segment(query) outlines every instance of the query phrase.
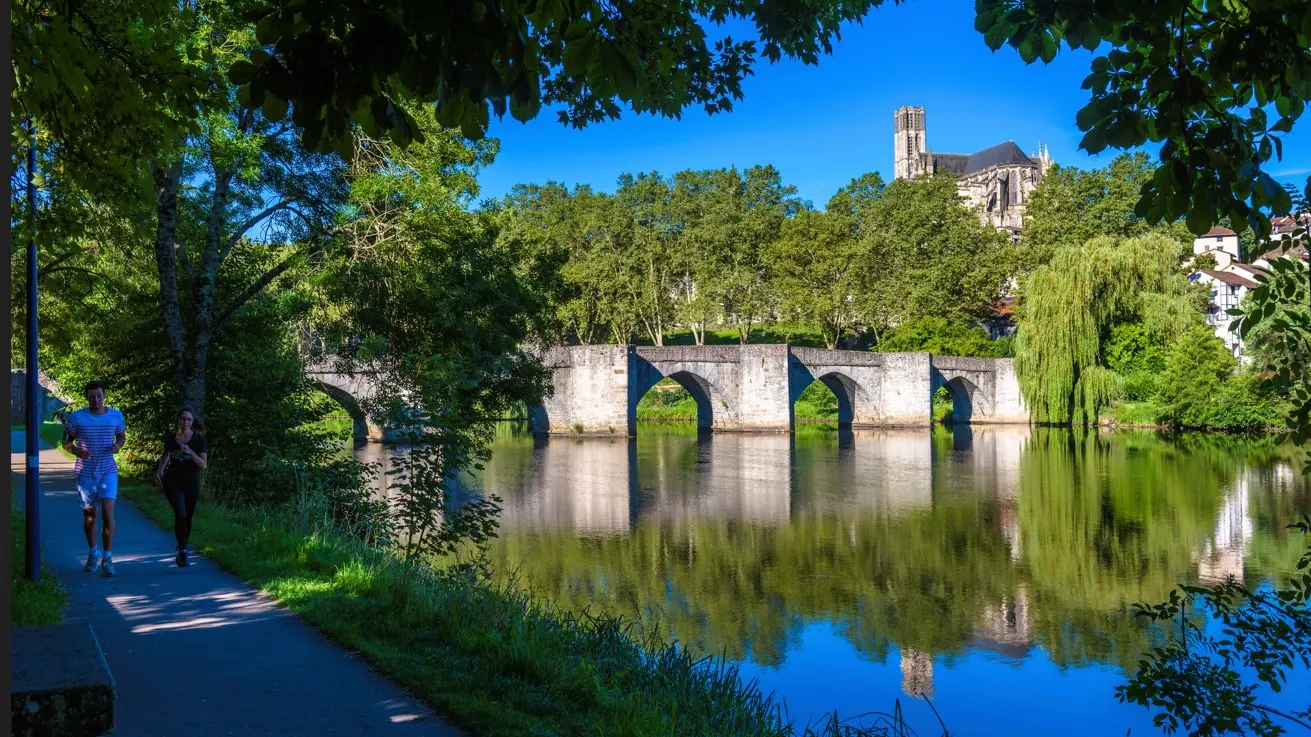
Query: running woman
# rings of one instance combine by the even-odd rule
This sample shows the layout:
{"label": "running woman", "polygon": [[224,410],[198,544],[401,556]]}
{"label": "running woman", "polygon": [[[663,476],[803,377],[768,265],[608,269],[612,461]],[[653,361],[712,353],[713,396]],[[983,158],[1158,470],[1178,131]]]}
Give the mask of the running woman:
{"label": "running woman", "polygon": [[174,531],[177,544],[175,562],[178,567],[189,566],[188,543],[201,486],[201,471],[207,467],[207,444],[200,426],[192,410],[185,407],[178,412],[176,428],[164,438],[164,453],[158,465],[155,477],[156,483],[162,486],[167,500],[174,511]]}

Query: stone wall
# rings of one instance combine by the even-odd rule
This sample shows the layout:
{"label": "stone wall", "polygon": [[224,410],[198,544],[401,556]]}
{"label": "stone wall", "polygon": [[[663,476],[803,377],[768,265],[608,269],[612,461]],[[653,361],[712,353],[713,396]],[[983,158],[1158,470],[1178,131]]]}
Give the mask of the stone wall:
{"label": "stone wall", "polygon": [[[58,385],[48,376],[42,372],[38,372],[38,381],[41,404],[38,413],[42,421],[50,420],[55,412],[68,404],[55,395],[60,391]],[[25,425],[26,420],[26,372],[19,370],[11,370],[11,426]]]}

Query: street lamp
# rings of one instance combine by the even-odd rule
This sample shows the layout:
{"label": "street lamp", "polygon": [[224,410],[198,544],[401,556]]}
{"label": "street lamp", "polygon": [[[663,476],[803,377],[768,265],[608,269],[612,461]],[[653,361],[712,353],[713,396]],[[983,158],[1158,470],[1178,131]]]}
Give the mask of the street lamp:
{"label": "street lamp", "polygon": [[35,237],[36,227],[35,173],[36,155],[36,125],[33,117],[29,116],[28,125],[30,137],[27,164],[27,196],[29,212],[27,295],[26,428],[26,467],[25,471],[26,543],[25,575],[29,579],[35,581],[40,579],[39,497],[39,460],[38,407],[39,397],[37,345],[37,253]]}

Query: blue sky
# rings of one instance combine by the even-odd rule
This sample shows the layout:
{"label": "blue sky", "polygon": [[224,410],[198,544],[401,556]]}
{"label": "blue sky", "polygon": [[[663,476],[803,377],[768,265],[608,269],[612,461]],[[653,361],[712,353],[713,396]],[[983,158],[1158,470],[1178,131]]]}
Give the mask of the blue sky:
{"label": "blue sky", "polygon": [[[593,125],[578,132],[563,126],[548,109],[526,125],[507,117],[493,122],[490,133],[501,140],[500,156],[480,177],[483,197],[501,198],[514,184],[554,180],[612,191],[620,173],[656,170],[668,175],[680,170],[773,164],[802,197],[822,206],[835,190],[862,173],[876,170],[891,179],[893,111],[904,104],[925,106],[928,144],[937,153],[967,153],[1012,139],[1027,153],[1044,141],[1056,162],[1084,167],[1105,165],[1117,152],[1109,150],[1094,158],[1077,149],[1081,135],[1074,123],[1075,114],[1089,99],[1080,87],[1092,54],[1064,49],[1052,64],[1025,65],[1012,48],[991,52],[973,27],[973,3],[966,0],[917,0],[901,6],[890,5],[872,11],[861,26],[846,27],[832,54],[813,67],[790,61],[760,64],[744,85],[745,97],[731,113],[709,116],[699,107],[687,109],[680,121],[626,113],[620,120]],[[1311,171],[1311,132],[1302,130],[1286,138],[1284,161],[1269,168],[1278,179],[1304,184]],[[748,37],[734,26],[728,29],[735,39]]]}

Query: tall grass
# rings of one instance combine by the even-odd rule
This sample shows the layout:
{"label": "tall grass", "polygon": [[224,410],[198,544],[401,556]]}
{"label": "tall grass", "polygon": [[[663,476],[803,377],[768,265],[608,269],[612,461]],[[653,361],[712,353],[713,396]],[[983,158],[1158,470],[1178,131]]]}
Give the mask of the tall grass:
{"label": "tall grass", "polygon": [[[14,501],[11,507],[11,627],[17,627],[54,624],[62,621],[68,594],[46,565],[42,563],[40,580],[36,582],[28,580],[25,575],[25,553],[26,545],[25,514],[18,509],[16,496],[11,495]],[[16,486],[16,477],[11,473],[11,492]]]}
{"label": "tall grass", "polygon": [[[846,722],[831,717],[804,728],[791,722],[779,701],[740,679],[736,668],[718,659],[699,659],[655,633],[641,637],[622,619],[572,614],[539,602],[511,587],[421,566],[406,566],[387,551],[363,543],[352,529],[332,521],[322,500],[303,493],[295,502],[277,510],[231,509],[201,502],[192,539],[205,556],[257,586],[412,691],[449,720],[479,735],[787,735],[840,736],[912,734],[895,709],[892,715],[872,714]],[[144,484],[125,484],[123,494],[161,526],[172,520],[165,500]]]}

